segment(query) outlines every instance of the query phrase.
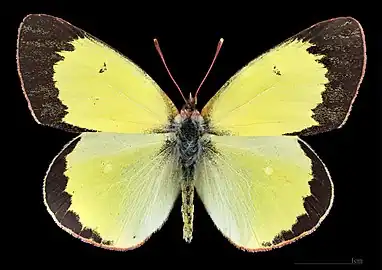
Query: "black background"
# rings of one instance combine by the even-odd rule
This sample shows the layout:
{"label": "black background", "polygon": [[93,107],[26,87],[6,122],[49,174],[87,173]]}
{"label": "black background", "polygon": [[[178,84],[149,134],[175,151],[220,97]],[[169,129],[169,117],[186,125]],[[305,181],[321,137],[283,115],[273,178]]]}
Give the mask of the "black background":
{"label": "black background", "polygon": [[7,222],[12,253],[40,260],[42,265],[52,258],[59,265],[75,255],[87,262],[95,261],[120,262],[126,267],[139,267],[129,265],[130,259],[142,256],[149,258],[159,256],[156,260],[141,261],[141,265],[152,262],[161,264],[182,266],[176,261],[180,257],[185,257],[184,264],[204,257],[215,263],[232,261],[239,266],[244,259],[250,261],[249,268],[278,263],[289,266],[298,263],[350,263],[355,260],[365,266],[375,264],[380,253],[380,167],[381,162],[378,153],[380,149],[380,111],[380,87],[373,83],[377,68],[376,45],[376,35],[381,32],[376,29],[376,19],[368,13],[373,7],[363,10],[359,6],[349,7],[316,9],[317,2],[309,6],[283,7],[273,3],[267,8],[252,3],[245,5],[235,1],[226,6],[223,11],[220,7],[194,6],[186,2],[181,6],[161,6],[145,3],[141,6],[133,6],[128,2],[112,6],[105,1],[80,8],[79,4],[65,1],[62,5],[36,3],[14,7],[3,15],[7,17],[6,31],[10,31],[8,56],[16,53],[17,29],[24,16],[30,13],[44,13],[60,17],[94,35],[126,55],[148,73],[162,88],[179,108],[183,105],[182,99],[166,73],[154,47],[153,38],[158,38],[169,67],[184,93],[194,92],[207,70],[220,37],[225,39],[222,50],[212,71],[201,91],[198,100],[200,109],[236,71],[260,54],[294,34],[320,21],[340,16],[352,16],[359,20],[364,28],[368,53],[368,63],[365,77],[347,124],[341,129],[311,137],[304,138],[322,159],[331,173],[335,188],[335,198],[332,211],[315,233],[283,248],[263,253],[249,253],[237,249],[227,241],[215,227],[198,198],[195,203],[194,237],[191,244],[186,244],[182,239],[182,224],[179,199],[163,228],[155,234],[140,248],[122,253],[104,250],[81,242],[59,229],[45,209],[42,196],[42,183],[45,172],[52,159],[71,138],[76,135],[35,124],[21,90],[14,59],[7,69],[11,68],[11,85],[2,91],[11,97],[2,101],[11,121],[8,133],[16,143],[5,147],[11,147],[8,171],[15,166],[5,179],[10,188],[3,193],[10,211],[1,218]]}

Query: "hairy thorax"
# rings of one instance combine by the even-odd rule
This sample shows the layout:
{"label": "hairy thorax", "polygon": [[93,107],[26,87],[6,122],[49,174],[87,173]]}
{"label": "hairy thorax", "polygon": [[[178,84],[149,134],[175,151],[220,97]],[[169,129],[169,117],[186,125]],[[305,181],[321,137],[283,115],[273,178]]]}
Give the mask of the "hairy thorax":
{"label": "hairy thorax", "polygon": [[176,150],[178,153],[179,160],[185,178],[192,178],[195,165],[198,159],[201,154],[202,148],[202,137],[205,132],[203,117],[199,113],[197,110],[187,111],[182,110],[180,114],[174,119],[176,139]]}

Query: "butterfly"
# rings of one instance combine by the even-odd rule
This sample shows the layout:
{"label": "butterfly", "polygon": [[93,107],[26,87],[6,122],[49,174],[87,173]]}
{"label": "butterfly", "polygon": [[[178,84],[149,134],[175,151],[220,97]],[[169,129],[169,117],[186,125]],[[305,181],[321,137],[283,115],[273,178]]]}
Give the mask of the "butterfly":
{"label": "butterfly", "polygon": [[364,75],[366,64],[366,46],[362,26],[352,17],[341,17],[321,22],[296,34],[250,62],[227,81],[199,112],[197,106],[198,93],[222,46],[223,38],[219,42],[211,66],[195,94],[185,98],[169,71],[157,40],[155,46],[164,65],[185,101],[180,111],[150,76],[125,56],[85,31],[57,17],[32,13],[24,18],[19,28],[17,47],[17,65],[23,91],[34,119],[40,124],[79,134],[61,150],[51,163],[44,179],[43,190],[44,202],[51,217],[62,229],[85,242],[110,250],[129,250],[138,247],[163,226],[179,195],[182,200],[183,237],[186,242],[192,242],[195,193],[199,196],[214,224],[229,241],[237,247],[249,251],[267,251],[293,242],[315,231],[328,214],[333,203],[334,189],[329,172],[322,161],[308,144],[301,139],[301,135],[312,135],[340,128],[346,122]]}

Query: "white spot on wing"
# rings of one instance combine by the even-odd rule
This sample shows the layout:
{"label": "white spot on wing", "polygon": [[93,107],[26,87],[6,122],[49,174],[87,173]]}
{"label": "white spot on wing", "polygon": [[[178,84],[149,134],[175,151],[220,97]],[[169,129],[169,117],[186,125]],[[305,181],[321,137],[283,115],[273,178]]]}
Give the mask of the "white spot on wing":
{"label": "white spot on wing", "polygon": [[265,166],[264,171],[266,175],[271,175],[273,173],[273,169],[270,167],[266,167]]}
{"label": "white spot on wing", "polygon": [[104,173],[108,173],[112,171],[112,166],[109,162],[108,164],[105,164],[104,169]]}

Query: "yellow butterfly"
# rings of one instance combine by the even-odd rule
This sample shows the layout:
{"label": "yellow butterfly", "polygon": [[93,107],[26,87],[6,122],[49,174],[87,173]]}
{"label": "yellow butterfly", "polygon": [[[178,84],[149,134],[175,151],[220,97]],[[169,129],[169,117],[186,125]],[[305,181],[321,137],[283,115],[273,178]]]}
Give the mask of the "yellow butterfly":
{"label": "yellow butterfly", "polygon": [[[321,160],[298,135],[312,135],[341,127],[347,119],[365,71],[366,53],[364,34],[361,26],[355,19],[348,17],[337,18],[319,23],[295,35],[251,62],[233,76],[199,112],[196,108],[198,90],[188,98],[180,111],[154,81],[133,62],[93,36],[61,19],[46,15],[31,14],[25,17],[19,29],[17,49],[18,70],[25,96],[34,119],[41,124],[81,134],[66,145],[51,163],[44,180],[44,202],[50,214],[59,226],[77,238],[100,247],[115,250],[126,250],[138,247],[163,225],[180,193],[182,197],[183,237],[189,243],[193,238],[194,188],[216,226],[235,246],[250,251],[264,251],[283,246],[313,232],[326,217],[333,203],[333,185],[328,171]],[[223,44],[221,39],[207,76]],[[156,39],[155,44],[164,65],[168,69]]]}

